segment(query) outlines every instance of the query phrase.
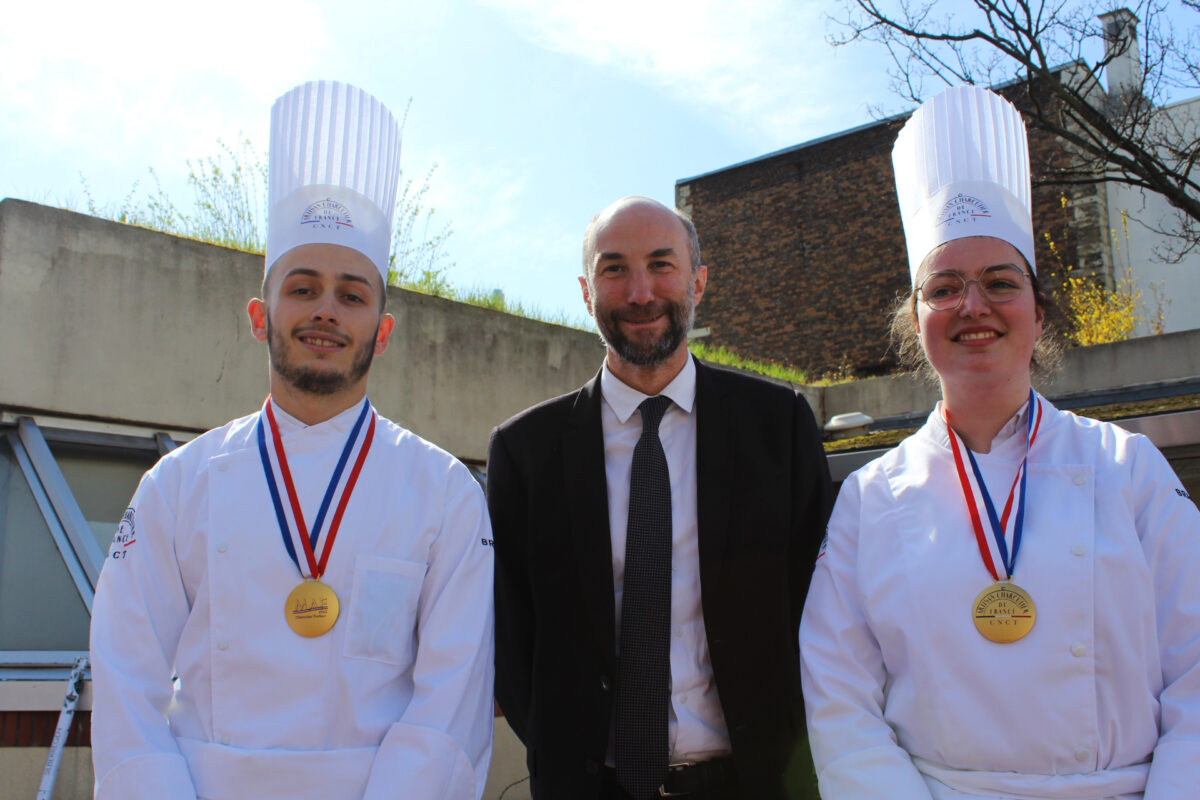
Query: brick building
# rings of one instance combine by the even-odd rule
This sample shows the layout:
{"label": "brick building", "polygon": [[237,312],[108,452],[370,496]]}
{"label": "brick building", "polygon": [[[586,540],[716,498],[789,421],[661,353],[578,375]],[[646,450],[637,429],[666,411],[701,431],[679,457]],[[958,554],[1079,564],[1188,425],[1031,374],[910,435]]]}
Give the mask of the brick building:
{"label": "brick building", "polygon": [[[745,357],[784,363],[808,370],[813,377],[847,367],[858,377],[890,372],[897,365],[888,345],[889,309],[910,288],[907,261],[891,163],[891,146],[907,114],[825,137],[698,176],[676,181],[676,204],[695,219],[710,276],[706,296],[697,313],[696,324],[708,344],[726,347]],[[1033,179],[1034,229],[1039,238],[1037,256],[1040,277],[1053,284],[1059,262],[1112,278],[1105,184],[1065,187],[1042,180],[1069,156],[1056,139],[1031,126],[1029,133]],[[998,90],[1021,108],[1023,85]],[[1056,243],[1057,258],[1042,235],[1048,233]]]}

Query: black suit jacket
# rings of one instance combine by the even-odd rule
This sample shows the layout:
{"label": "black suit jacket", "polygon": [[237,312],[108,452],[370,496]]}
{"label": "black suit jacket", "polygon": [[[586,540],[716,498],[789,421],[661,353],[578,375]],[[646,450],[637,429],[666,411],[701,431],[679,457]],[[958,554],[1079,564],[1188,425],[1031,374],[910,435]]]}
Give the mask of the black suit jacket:
{"label": "black suit jacket", "polygon": [[[580,390],[539,404],[496,428],[489,447],[487,492],[494,533],[496,621],[496,695],[511,727],[524,744],[536,800],[586,800],[597,796],[609,738],[617,671],[612,561],[601,418],[599,375]],[[699,564],[703,610],[712,666],[744,796],[763,799],[794,796],[783,784],[788,767],[807,761],[798,653],[799,618],[833,496],[814,417],[805,400],[790,388],[697,362],[696,397]]]}

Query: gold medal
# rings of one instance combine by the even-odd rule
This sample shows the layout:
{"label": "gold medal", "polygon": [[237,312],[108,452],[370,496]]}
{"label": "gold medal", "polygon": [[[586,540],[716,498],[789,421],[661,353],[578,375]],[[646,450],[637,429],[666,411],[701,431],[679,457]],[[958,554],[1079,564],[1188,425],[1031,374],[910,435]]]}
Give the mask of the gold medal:
{"label": "gold medal", "polygon": [[1036,616],[1036,610],[1031,597],[1025,590],[1008,581],[1002,581],[988,587],[978,595],[974,602],[972,614],[974,622],[980,634],[991,641],[999,643],[1010,643],[1022,638],[1032,629]]}
{"label": "gold medal", "polygon": [[288,596],[285,607],[286,622],[297,634],[307,637],[318,637],[330,631],[339,617],[339,603],[336,593],[326,584],[320,581],[309,579],[297,586]]}
{"label": "gold medal", "polygon": [[[267,398],[257,428],[260,455],[266,480],[269,486],[281,534],[290,557],[304,576],[292,539],[293,534],[280,500],[274,469],[268,455],[263,416],[269,424],[280,471],[297,529],[296,533],[309,569],[309,576],[289,594],[285,604],[285,618],[288,625],[298,635],[310,638],[319,637],[331,630],[339,617],[339,600],[332,588],[321,581],[345,510],[371,445],[376,425],[376,415],[365,397],[362,409],[343,449],[340,461],[331,478],[317,517],[316,529],[310,534],[306,524],[272,408],[271,397]],[[370,422],[328,529],[323,550],[319,560],[314,551],[319,535],[319,529],[329,507],[335,489],[368,411]]]}

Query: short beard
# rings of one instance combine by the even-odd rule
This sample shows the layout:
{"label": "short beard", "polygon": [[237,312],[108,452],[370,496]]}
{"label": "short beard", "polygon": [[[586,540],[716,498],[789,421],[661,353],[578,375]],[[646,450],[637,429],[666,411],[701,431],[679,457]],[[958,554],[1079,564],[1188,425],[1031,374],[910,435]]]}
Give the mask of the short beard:
{"label": "short beard", "polygon": [[[689,293],[685,302],[679,303],[664,301],[635,310],[628,307],[597,313],[595,317],[600,334],[606,345],[625,361],[637,366],[652,366],[662,363],[674,354],[685,340],[692,327],[695,303]],[[667,313],[668,328],[662,335],[647,341],[634,341],[621,332],[619,322],[655,316],[663,312]]]}
{"label": "short beard", "polygon": [[289,361],[286,354],[286,341],[283,334],[274,327],[268,314],[267,325],[269,356],[272,369],[282,378],[300,392],[318,396],[326,396],[335,394],[358,382],[368,373],[374,354],[375,336],[368,340],[359,347],[348,371],[322,370],[296,365]]}

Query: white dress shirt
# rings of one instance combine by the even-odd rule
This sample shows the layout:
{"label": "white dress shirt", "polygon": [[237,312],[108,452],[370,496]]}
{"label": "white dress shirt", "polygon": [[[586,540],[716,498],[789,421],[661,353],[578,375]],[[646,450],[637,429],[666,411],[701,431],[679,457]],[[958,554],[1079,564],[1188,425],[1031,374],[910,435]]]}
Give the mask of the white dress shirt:
{"label": "white dress shirt", "polygon": [[[670,473],[672,532],[671,625],[670,659],[671,687],[668,737],[672,762],[706,760],[732,752],[712,670],[701,604],[697,507],[696,419],[695,415],[696,373],[694,362],[689,358],[680,373],[660,393],[672,399],[658,430]],[[620,381],[604,364],[601,377],[601,409],[613,566],[615,609],[618,643],[620,636],[631,464],[634,449],[643,431],[639,404],[648,397]]]}

